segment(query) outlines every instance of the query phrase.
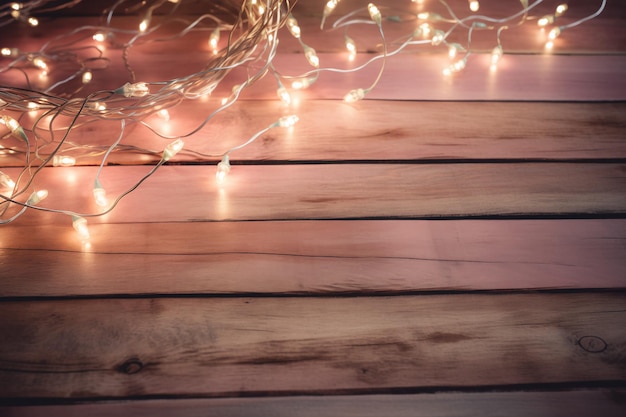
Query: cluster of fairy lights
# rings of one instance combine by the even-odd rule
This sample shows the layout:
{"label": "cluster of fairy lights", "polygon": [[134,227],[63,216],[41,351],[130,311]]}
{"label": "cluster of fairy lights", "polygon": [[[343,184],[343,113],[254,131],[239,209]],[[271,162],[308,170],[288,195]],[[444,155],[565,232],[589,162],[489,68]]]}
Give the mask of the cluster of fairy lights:
{"label": "cluster of fairy lights", "polygon": [[[269,74],[277,82],[277,96],[287,108],[292,103],[294,90],[312,87],[323,71],[344,72],[358,71],[377,61],[381,62],[377,76],[371,85],[347,91],[343,99],[350,103],[363,99],[379,83],[387,60],[413,45],[447,46],[451,64],[442,69],[442,76],[449,77],[464,69],[472,52],[471,38],[474,31],[494,31],[496,40],[491,55],[491,70],[496,69],[504,54],[501,35],[505,30],[531,21],[547,34],[546,49],[553,49],[556,38],[565,31],[599,15],[607,3],[602,0],[597,11],[585,18],[560,24],[569,7],[561,3],[550,15],[533,15],[533,9],[543,1],[519,0],[519,11],[502,19],[479,14],[480,4],[478,0],[469,0],[462,17],[444,1],[440,1],[448,13],[440,14],[428,12],[424,1],[412,0],[418,5],[411,18],[416,22],[413,31],[400,41],[386,40],[384,28],[406,18],[395,15],[393,9],[370,3],[351,11],[341,11],[340,0],[330,0],[323,6],[320,30],[342,31],[349,62],[354,60],[358,50],[356,41],[349,36],[349,27],[356,25],[374,25],[381,39],[378,49],[364,64],[348,69],[322,67],[315,48],[303,41],[301,27],[292,12],[294,4],[288,0],[246,0],[223,7],[221,13],[205,14],[191,20],[176,16],[175,11],[183,0],[161,0],[134,2],[118,0],[116,4],[102,13],[102,25],[76,28],[68,35],[85,34],[91,45],[63,43],[64,37],[47,40],[38,51],[22,51],[11,45],[0,45],[0,74],[16,71],[25,79],[26,87],[0,87],[0,150],[3,155],[20,156],[25,164],[15,179],[0,171],[0,225],[17,220],[28,208],[68,215],[83,244],[90,240],[86,219],[108,213],[127,195],[136,189],[161,166],[175,157],[214,117],[237,101],[244,90]],[[213,52],[204,68],[184,77],[156,82],[137,82],[128,58],[133,46],[147,42],[168,17],[184,23],[184,27],[172,40],[193,31],[203,31]],[[50,208],[40,204],[48,195],[48,190],[36,188],[37,178],[45,173],[48,166],[73,166],[78,158],[87,155],[99,157],[99,168],[93,179],[93,213],[80,213],[67,209]],[[207,99],[221,83],[226,82],[228,73],[238,67],[246,68],[248,76],[245,82],[232,86],[230,96],[223,98],[195,129],[175,136],[163,134],[149,125],[148,118],[155,115],[169,121],[171,109],[186,100]],[[160,160],[130,188],[115,197],[108,196],[100,176],[113,152],[128,152],[160,155]],[[0,6],[0,26],[11,24],[39,25],[38,16],[78,4],[80,0],[33,0]],[[113,89],[81,95],[81,91],[107,68],[106,45],[113,43],[124,51],[123,57],[130,81]],[[208,161],[218,160],[215,179],[222,187],[231,168],[231,154],[250,144],[271,129],[292,127],[298,120],[298,115],[282,116],[240,144],[213,156],[190,151]],[[283,36],[291,36],[297,40],[311,69],[303,74],[285,75],[273,66],[279,39]],[[77,127],[103,120],[119,124],[119,137],[109,146],[72,143],[71,134]],[[140,123],[166,144],[159,152],[121,143],[127,124]],[[76,70],[48,82],[48,87],[40,91],[31,87],[31,77],[48,77],[51,65],[63,60],[74,60]],[[137,23],[134,29],[117,28],[112,23],[117,11],[123,8],[136,10]],[[468,35],[466,44],[447,41],[453,32],[464,30]],[[23,126],[27,115],[36,121]],[[224,13],[233,15],[225,20]]]}

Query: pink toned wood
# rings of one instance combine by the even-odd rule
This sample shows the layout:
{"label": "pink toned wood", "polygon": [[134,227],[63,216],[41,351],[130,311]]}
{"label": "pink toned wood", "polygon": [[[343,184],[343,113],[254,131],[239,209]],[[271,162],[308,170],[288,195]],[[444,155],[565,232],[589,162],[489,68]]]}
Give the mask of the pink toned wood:
{"label": "pink toned wood", "polygon": [[[386,164],[235,166],[221,191],[215,181],[215,166],[163,166],[136,190],[123,199],[114,211],[105,216],[94,219],[93,223],[182,222],[225,220],[278,220],[368,218],[372,217],[395,218],[503,215],[623,213],[626,209],[626,170],[623,164],[519,163],[515,164],[436,164],[432,165]],[[99,213],[92,194],[96,167],[43,168],[34,182],[37,189],[51,189],[49,196],[41,202],[41,207],[87,213]],[[151,170],[149,166],[110,167],[100,179],[111,201],[132,186]],[[69,224],[69,216],[33,211],[19,220],[27,224]],[[3,171],[17,179],[18,169],[10,168]]]}
{"label": "pink toned wood", "polygon": [[207,415],[217,415],[221,417],[238,417],[252,415],[259,417],[313,417],[321,416],[354,417],[378,417],[382,416],[405,417],[467,417],[501,415],[512,417],[586,417],[597,414],[607,417],[622,417],[626,411],[624,404],[624,391],[620,389],[605,390],[585,390],[536,392],[440,393],[389,395],[329,396],[305,396],[258,398],[191,399],[104,402],[92,404],[60,405],[19,407],[0,407],[0,413],[6,417],[82,417],[87,415],[91,417],[125,416],[142,417],[203,417]]}
{"label": "pink toned wood", "polygon": [[523,220],[519,221],[321,221],[219,223],[159,223],[91,225],[92,247],[85,252],[70,225],[41,227],[20,224],[3,228],[1,240],[0,297],[132,294],[219,294],[227,293],[299,294],[366,293],[447,290],[476,290],[626,288],[626,268],[623,242],[626,237],[626,220]]}
{"label": "pink toned wood", "polygon": [[[626,144],[623,133],[626,122],[626,103],[494,103],[375,101],[364,101],[355,106],[335,101],[302,101],[295,111],[301,119],[292,132],[280,129],[268,132],[251,145],[231,154],[231,160],[279,160],[283,161],[312,160],[395,160],[462,159],[545,159],[626,158]],[[224,112],[207,127],[187,140],[185,150],[176,156],[176,161],[219,161],[218,157],[203,157],[187,152],[191,150],[208,154],[219,154],[246,141],[261,127],[271,124],[287,111],[276,102],[245,101]],[[144,120],[154,128],[172,135],[181,135],[193,130],[205,118],[210,107],[191,102],[186,102],[170,112],[172,119],[167,123],[155,116]],[[119,122],[101,121],[76,129],[69,138],[72,143],[110,146],[120,133]],[[134,125],[129,128],[122,143],[159,151],[169,142],[157,137],[145,127]],[[113,153],[109,159],[111,163],[135,164],[160,160],[160,154],[149,157],[132,153]],[[1,166],[19,166],[24,164],[22,156],[6,154],[0,158]],[[78,155],[77,164],[99,164],[101,156]],[[16,139],[8,138],[4,145],[24,148]],[[28,129],[33,120],[25,119],[21,122]]]}
{"label": "pink toned wood", "polygon": [[623,381],[626,377],[622,348],[626,342],[626,297],[622,294],[578,294],[462,295],[355,298],[224,298],[76,300],[29,302],[3,302],[0,306],[0,397],[5,398],[84,398],[192,395],[196,396],[273,395],[301,393],[354,393],[388,389],[440,387],[490,387],[501,385],[566,383],[591,384],[603,381]]}

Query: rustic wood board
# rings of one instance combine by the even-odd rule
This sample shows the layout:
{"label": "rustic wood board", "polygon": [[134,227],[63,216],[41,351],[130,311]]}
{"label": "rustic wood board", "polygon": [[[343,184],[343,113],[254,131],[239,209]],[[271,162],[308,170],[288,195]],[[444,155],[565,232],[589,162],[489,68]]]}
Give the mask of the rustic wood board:
{"label": "rustic wood board", "polygon": [[625,381],[626,367],[623,354],[626,343],[626,298],[623,293],[587,294],[461,295],[357,298],[203,298],[125,299],[22,302],[0,303],[0,334],[5,342],[0,347],[0,397],[5,398],[84,398],[171,395],[223,395],[299,393],[307,392],[334,393],[422,387],[472,387],[502,385]]}
{"label": "rustic wood board", "polygon": [[[215,182],[215,166],[163,166],[149,180],[122,201],[114,211],[99,220],[106,222],[155,222],[225,220],[277,220],[364,218],[434,218],[506,215],[525,215],[619,214],[626,212],[626,165],[611,163],[524,163],[490,164],[364,164],[237,166],[233,168],[222,191]],[[40,203],[43,207],[73,210],[77,212],[97,212],[91,191],[96,167],[43,168],[35,183],[37,189],[48,188],[55,191]],[[111,200],[132,186],[152,168],[146,166],[120,166],[107,169],[101,180]],[[69,216],[46,213],[30,213],[20,220],[47,223],[71,222]],[[4,169],[7,174],[17,177],[17,169]]]}
{"label": "rustic wood board", "polygon": [[[604,103],[448,102],[366,101],[353,105],[337,101],[301,101],[295,111],[301,119],[293,131],[278,129],[268,132],[251,145],[232,154],[234,160],[314,161],[419,160],[513,159],[566,160],[626,158],[626,102]],[[186,151],[217,155],[244,142],[261,127],[270,124],[289,111],[276,102],[246,101],[231,108],[212,121],[208,127],[187,140],[185,150],[176,156],[176,161],[217,161],[219,157],[201,157]],[[151,127],[171,135],[182,135],[194,129],[207,115],[207,109],[193,102],[185,102],[170,111],[173,122],[167,123],[154,116],[144,119]],[[120,133],[119,122],[100,121],[77,128],[67,140],[79,144],[89,143],[108,147]],[[160,151],[167,144],[142,125],[133,125],[128,128],[123,144],[139,146],[149,150]],[[159,160],[160,154],[149,158],[135,154],[120,154],[114,152],[109,159],[110,163],[133,164]],[[23,165],[23,160],[16,155],[3,155],[1,161],[4,167]],[[99,158],[79,155],[77,164],[99,164]],[[21,121],[29,129],[32,118]]]}
{"label": "rustic wood board", "polygon": [[257,417],[311,417],[326,416],[349,417],[473,417],[477,416],[490,417],[500,416],[515,417],[587,417],[591,415],[600,415],[604,417],[622,417],[626,409],[624,402],[625,392],[621,389],[606,390],[585,390],[542,392],[441,393],[430,394],[378,395],[307,397],[241,398],[169,400],[152,400],[129,402],[107,402],[91,404],[23,407],[0,406],[0,413],[6,417],[101,417],[115,415],[131,415],[135,417],[204,417],[208,415],[223,417],[241,417],[253,415]]}
{"label": "rustic wood board", "polygon": [[133,294],[273,294],[290,293],[309,294],[403,292],[442,290],[450,291],[534,289],[626,288],[626,220],[535,220],[493,221],[473,220],[469,221],[346,221],[238,222],[106,224],[91,226],[92,248],[86,253],[68,225],[42,227],[19,224],[3,229],[0,252],[0,297],[128,295]]}

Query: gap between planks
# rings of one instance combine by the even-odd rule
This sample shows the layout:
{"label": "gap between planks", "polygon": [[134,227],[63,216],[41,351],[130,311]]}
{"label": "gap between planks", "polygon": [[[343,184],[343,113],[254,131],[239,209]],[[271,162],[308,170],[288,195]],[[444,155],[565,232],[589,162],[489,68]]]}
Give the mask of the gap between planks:
{"label": "gap between planks", "polygon": [[208,415],[218,417],[314,417],[325,416],[348,417],[468,417],[483,416],[532,417],[587,417],[595,415],[606,417],[622,417],[626,411],[625,399],[626,395],[623,389],[583,390],[568,391],[530,392],[450,393],[390,395],[328,396],[322,397],[311,396],[260,398],[190,399],[155,400],[128,402],[111,402],[69,405],[6,407],[0,406],[0,414],[6,417],[106,417],[110,416],[155,417],[204,417]]}

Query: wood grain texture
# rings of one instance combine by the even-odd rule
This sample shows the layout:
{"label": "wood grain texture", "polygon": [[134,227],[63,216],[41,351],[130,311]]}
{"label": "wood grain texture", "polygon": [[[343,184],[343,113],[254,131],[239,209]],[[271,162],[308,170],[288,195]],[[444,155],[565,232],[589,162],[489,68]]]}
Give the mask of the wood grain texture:
{"label": "wood grain texture", "polygon": [[[232,154],[232,160],[324,161],[482,159],[529,159],[576,160],[586,158],[626,158],[626,103],[535,103],[515,102],[497,103],[377,101],[368,100],[352,105],[336,101],[306,101],[298,105],[299,122],[292,132],[279,129],[268,132],[251,145]],[[212,122],[210,126],[187,140],[185,149],[176,156],[176,161],[218,161],[219,157],[200,157],[187,151],[219,154],[246,141],[259,127],[269,125],[287,111],[276,102],[246,101],[227,110]],[[173,121],[169,125],[155,116],[147,118],[145,122],[172,135],[179,135],[189,132],[207,116],[208,108],[193,102],[185,102],[170,111]],[[120,133],[119,122],[101,121],[77,128],[69,139],[74,143],[108,146]],[[158,138],[144,126],[134,125],[129,128],[123,144],[132,144],[148,149],[161,150],[168,142]],[[159,160],[160,154],[149,158],[135,154],[114,153],[107,159],[110,163],[133,164]],[[23,159],[7,154],[1,156],[0,163],[5,166],[23,166]],[[101,161],[94,157],[80,156],[76,163],[97,165]]]}
{"label": "wood grain texture", "polygon": [[[626,166],[619,164],[516,163],[512,164],[371,164],[234,166],[223,190],[217,189],[214,166],[163,166],[145,183],[122,201],[114,211],[99,220],[106,222],[148,222],[248,220],[293,220],[304,219],[457,217],[497,215],[590,214],[613,214],[626,212]],[[44,168],[37,178],[37,189],[47,188],[56,190],[40,203],[43,207],[72,210],[83,213],[97,212],[91,191],[97,167]],[[101,178],[110,200],[132,186],[151,169],[146,166],[110,167]],[[38,212],[19,219],[43,224],[69,222],[69,216]],[[17,170],[5,169],[6,173],[16,178]]]}
{"label": "wood grain texture", "polygon": [[140,299],[7,302],[0,304],[0,334],[5,341],[0,347],[0,397],[5,398],[87,398],[168,395],[234,395],[261,393],[343,393],[395,388],[454,387],[605,381],[625,381],[626,317],[626,298],[624,294],[589,294],[463,295],[357,298],[330,298]]}
{"label": "wood grain texture", "polygon": [[253,415],[257,417],[311,417],[326,416],[349,417],[497,417],[587,417],[591,415],[600,415],[604,417],[622,417],[626,410],[624,390],[619,389],[607,390],[587,390],[544,392],[439,393],[431,394],[379,395],[304,397],[246,398],[167,400],[154,400],[130,402],[112,402],[64,406],[0,407],[0,414],[6,417],[101,417],[110,416],[157,417],[204,417],[208,415],[216,417],[245,417]]}
{"label": "wood grain texture", "polygon": [[84,252],[72,229],[65,225],[40,227],[21,224],[3,229],[0,252],[0,297],[108,295],[115,294],[295,294],[369,293],[444,290],[465,291],[476,290],[626,288],[626,220],[538,220],[492,221],[338,221],[157,223],[92,225],[90,230],[92,237],[91,250]]}

